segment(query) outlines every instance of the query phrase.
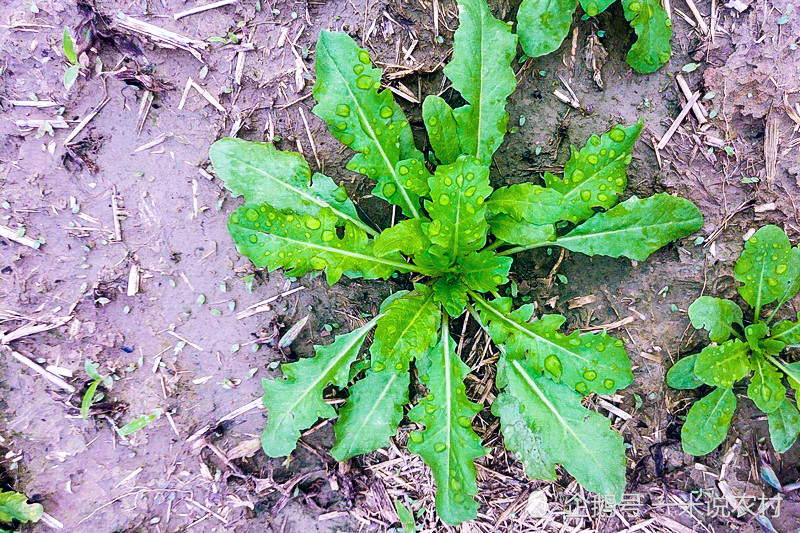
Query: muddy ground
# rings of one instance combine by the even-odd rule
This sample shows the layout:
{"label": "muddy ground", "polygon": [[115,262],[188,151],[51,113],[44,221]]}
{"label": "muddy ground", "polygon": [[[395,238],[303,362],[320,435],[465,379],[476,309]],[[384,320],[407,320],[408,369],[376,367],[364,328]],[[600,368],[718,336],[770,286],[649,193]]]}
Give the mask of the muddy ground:
{"label": "muddy ground", "polygon": [[[346,281],[329,289],[321,279],[292,279],[257,271],[236,252],[226,229],[226,217],[236,206],[207,167],[207,147],[222,135],[274,140],[281,149],[304,151],[314,170],[323,170],[362,199],[370,187],[343,167],[349,156],[312,114],[313,48],[320,28],[341,29],[360,39],[387,70],[386,82],[406,96],[399,98],[422,144],[419,96],[431,92],[455,99],[442,77],[457,22],[454,2],[373,0],[304,2],[244,1],[175,20],[172,15],[196,5],[175,0],[81,4],[55,0],[9,0],[0,7],[0,177],[3,224],[36,248],[0,236],[0,331],[38,325],[2,349],[2,483],[41,502],[52,519],[26,531],[115,532],[381,531],[396,524],[392,499],[413,505],[422,530],[442,530],[432,520],[429,475],[398,447],[337,466],[329,455],[332,429],[326,422],[305,437],[290,461],[268,460],[257,449],[266,414],[257,405],[261,378],[275,376],[278,362],[294,360],[338,330],[349,331],[399,284]],[[676,192],[698,203],[707,220],[701,233],[659,251],[644,263],[569,255],[555,269],[557,258],[542,252],[522,254],[512,271],[519,295],[569,316],[568,328],[624,322],[612,332],[625,340],[634,365],[635,383],[610,401],[618,410],[610,416],[629,444],[628,492],[639,502],[610,515],[563,516],[579,490],[567,475],[555,484],[528,481],[497,438],[497,425],[486,408],[475,425],[494,451],[479,462],[482,514],[459,531],[618,531],[638,525],[641,531],[795,531],[800,523],[797,493],[779,494],[759,477],[768,464],[783,484],[798,481],[798,445],[780,458],[767,446],[765,419],[743,398],[728,439],[717,452],[696,460],[682,453],[677,438],[691,395],[668,390],[662,379],[670,364],[705,341],[689,329],[686,308],[701,292],[733,298],[732,265],[747,231],[769,221],[783,225],[795,243],[800,238],[797,127],[789,110],[800,100],[798,44],[800,9],[789,10],[790,2],[698,2],[701,24],[683,0],[673,2],[673,59],[654,76],[634,75],[623,61],[632,37],[618,5],[594,21],[580,21],[558,53],[517,65],[519,85],[509,104],[512,125],[519,125],[496,154],[493,180],[498,184],[536,178],[541,171],[562,166],[569,148],[616,123],[647,122],[629,171],[631,193]],[[161,48],[120,23],[118,12],[199,41],[194,51]],[[659,154],[653,149],[687,101],[674,81],[679,72],[702,95],[707,124],[690,115]],[[100,363],[99,371],[115,380],[85,422],[80,415],[80,400],[90,381],[83,367],[86,359]],[[66,26],[76,35],[82,74],[66,92],[61,35]],[[730,503],[744,496],[782,500],[780,512],[736,515]],[[723,503],[717,517],[690,515],[683,504],[690,495],[710,494]],[[608,52],[600,91],[584,58],[594,35]],[[157,409],[163,415],[125,439],[114,430]],[[524,511],[530,495],[543,490],[552,511],[542,518]],[[311,318],[290,349],[278,350],[277,339],[306,315]],[[59,387],[11,356],[9,348],[66,380]],[[360,204],[367,216],[386,222],[388,213],[368,196]],[[577,110],[557,100],[552,91],[566,90],[559,76],[575,91]],[[517,3],[491,2],[495,13],[509,20]],[[482,340],[468,323],[464,345],[482,351]],[[190,77],[219,104],[219,109],[194,88],[183,94]],[[13,100],[52,102],[52,107],[24,107]],[[25,127],[24,120],[47,120],[54,126]],[[66,146],[69,133],[89,116],[90,120]],[[252,305],[270,299],[270,304],[237,318]],[[471,390],[487,379],[482,369]],[[131,270],[140,281],[131,291]]]}

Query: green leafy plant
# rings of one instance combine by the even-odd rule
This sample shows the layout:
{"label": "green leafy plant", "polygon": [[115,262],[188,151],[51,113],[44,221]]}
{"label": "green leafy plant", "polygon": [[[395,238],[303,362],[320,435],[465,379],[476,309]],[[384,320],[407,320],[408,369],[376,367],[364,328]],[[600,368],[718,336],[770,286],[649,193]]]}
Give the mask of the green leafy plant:
{"label": "green leafy plant", "polygon": [[[671,21],[662,6],[660,0],[621,0],[625,17],[638,37],[627,54],[626,61],[636,72],[644,74],[655,72],[668,61],[671,55],[670,41],[672,36]],[[523,50],[530,57],[539,57],[557,50],[568,34],[571,27],[576,6],[575,0],[523,0],[517,14],[517,30]],[[615,0],[579,0],[580,5],[587,16],[594,17],[606,10]]]}
{"label": "green leafy plant", "polygon": [[[489,182],[489,165],[509,123],[504,103],[517,84],[511,66],[518,40],[506,24],[493,18],[484,0],[460,0],[460,25],[455,34],[453,59],[443,70],[467,104],[454,110],[443,99],[428,95],[421,109],[433,153],[427,161],[413,143],[411,128],[389,90],[380,91],[381,71],[372,66],[369,54],[344,33],[321,32],[316,48],[315,114],[326,122],[332,135],[356,152],[346,167],[377,182],[372,193],[400,209],[405,218],[383,231],[361,220],[345,189],[323,174],[313,174],[301,155],[277,150],[273,145],[228,138],[217,141],[209,150],[213,168],[234,196],[244,195],[245,205],[230,215],[228,227],[239,251],[261,268],[283,268],[290,277],[324,270],[331,285],[343,277],[373,279],[409,274],[414,283],[387,298],[371,321],[325,346],[315,346],[316,356],[281,366],[284,379],[263,380],[269,422],[261,437],[264,451],[274,458],[293,452],[302,433],[320,418],[336,418],[337,414],[323,394],[330,385],[350,391],[347,401],[338,411],[332,456],[340,461],[383,447],[394,436],[410,401],[408,447],[430,466],[437,486],[436,505],[441,520],[452,525],[477,516],[475,460],[487,452],[471,425],[474,416],[484,407],[468,399],[464,381],[471,369],[461,360],[450,332],[451,321],[467,310],[487,331],[501,353],[497,381],[500,392],[491,410],[500,419],[507,446],[515,452],[531,477],[554,480],[559,462],[589,490],[619,499],[625,487],[625,447],[605,417],[582,406],[582,398],[590,393],[611,394],[632,382],[631,366],[622,342],[604,333],[559,332],[566,319],[556,314],[535,318],[532,303],[514,310],[511,299],[499,296],[500,287],[507,283],[514,252],[557,245],[584,254],[644,259],[653,251],[702,227],[702,217],[692,202],[665,194],[618,201],[627,184],[626,169],[642,125],[616,126],[572,153],[561,178],[547,172],[542,184],[522,183],[494,189]],[[427,393],[417,399],[409,395],[412,363]],[[375,336],[366,356],[360,353],[371,330]]]}
{"label": "green leafy plant", "polygon": [[21,493],[10,491],[2,491],[0,494],[0,533],[11,533],[14,529],[15,522],[24,524],[30,522],[36,522],[41,519],[43,512],[43,508],[41,504],[37,503],[29,504],[27,496]]}
{"label": "green leafy plant", "polygon": [[63,76],[63,83],[66,90],[69,91],[74,84],[80,72],[80,66],[72,37],[71,36],[68,28],[64,28],[62,38],[62,49],[66,58],[70,64]]}
{"label": "green leafy plant", "polygon": [[[697,456],[705,455],[714,450],[726,437],[737,402],[734,384],[750,376],[746,394],[762,412],[767,414],[770,435],[774,449],[781,454],[790,448],[800,434],[800,411],[786,396],[787,388],[782,379],[795,391],[795,401],[800,393],[800,362],[788,363],[779,356],[786,349],[800,347],[800,315],[797,321],[785,320],[773,323],[776,313],[800,290],[800,248],[792,246],[786,234],[776,225],[761,227],[748,241],[734,268],[735,279],[740,282],[738,293],[753,310],[752,321],[745,326],[743,310],[734,301],[701,295],[688,309],[692,326],[707,330],[712,344],[697,353],[681,359],[667,372],[667,383],[675,389],[695,389],[705,384],[714,387],[713,391],[694,404],[687,415],[681,434],[684,452]],[[764,317],[764,308],[775,303],[769,315]]]}

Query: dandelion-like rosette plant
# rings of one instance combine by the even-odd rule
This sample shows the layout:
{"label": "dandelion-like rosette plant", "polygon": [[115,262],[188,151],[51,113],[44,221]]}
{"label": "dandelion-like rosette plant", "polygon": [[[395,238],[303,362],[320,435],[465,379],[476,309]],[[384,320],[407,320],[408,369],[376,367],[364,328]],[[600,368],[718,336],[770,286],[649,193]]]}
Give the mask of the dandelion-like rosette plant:
{"label": "dandelion-like rosette plant", "polygon": [[[697,456],[706,455],[719,446],[726,437],[737,403],[737,397],[733,390],[736,383],[749,377],[746,395],[767,417],[770,436],[774,449],[780,453],[787,451],[796,440],[800,431],[800,411],[787,397],[787,384],[794,389],[796,401],[800,390],[800,362],[789,363],[781,354],[789,349],[800,347],[800,320],[774,320],[781,307],[794,297],[800,289],[800,247],[792,247],[789,239],[782,229],[772,224],[759,229],[747,242],[734,268],[735,279],[740,282],[738,293],[754,311],[747,327],[743,311],[735,301],[702,295],[688,309],[691,325],[707,330],[711,344],[698,353],[680,359],[667,373],[667,383],[675,389],[694,389],[707,385],[715,388],[691,407],[681,431],[684,452]],[[772,307],[766,318],[763,312],[768,306]]]}
{"label": "dandelion-like rosette plant", "polygon": [[[580,253],[643,260],[657,249],[702,227],[702,217],[692,202],[665,194],[619,201],[627,185],[626,168],[643,125],[617,126],[572,152],[561,177],[546,173],[541,184],[526,183],[492,188],[488,167],[507,130],[506,100],[517,84],[511,64],[518,41],[507,24],[493,18],[484,0],[461,0],[452,60],[443,70],[467,104],[454,109],[440,97],[427,96],[421,110],[433,154],[427,158],[415,147],[409,123],[389,90],[381,90],[381,71],[372,65],[369,54],[344,33],[321,32],[316,48],[315,114],[326,122],[332,135],[356,153],[346,167],[376,182],[372,193],[400,209],[402,220],[383,230],[362,220],[345,189],[323,174],[314,173],[299,154],[277,150],[273,145],[228,138],[215,142],[210,152],[213,167],[233,196],[243,196],[246,204],[231,214],[228,227],[239,251],[260,268],[283,269],[290,277],[323,270],[330,285],[342,278],[383,279],[408,273],[418,282],[388,297],[370,322],[316,349],[316,356],[282,366],[283,377],[263,381],[268,421],[261,440],[268,456],[283,457],[293,452],[301,433],[320,419],[336,418],[333,457],[340,461],[384,447],[396,433],[410,400],[408,447],[430,466],[437,486],[436,509],[443,521],[453,525],[477,516],[475,460],[487,453],[471,423],[483,407],[466,396],[464,381],[471,369],[459,358],[449,323],[468,311],[485,329],[500,352],[496,380],[499,393],[491,411],[500,419],[505,440],[533,478],[556,480],[556,464],[562,464],[586,489],[619,499],[625,487],[625,447],[605,417],[582,406],[585,394],[612,394],[632,383],[631,365],[622,342],[604,333],[559,332],[566,319],[558,315],[535,316],[532,304],[514,309],[511,299],[497,296],[507,282],[513,254],[528,249],[559,246]],[[337,411],[323,397],[330,385],[349,391],[347,402]],[[412,364],[427,393],[417,399],[409,397]],[[374,340],[364,354],[363,345],[372,329]]]}

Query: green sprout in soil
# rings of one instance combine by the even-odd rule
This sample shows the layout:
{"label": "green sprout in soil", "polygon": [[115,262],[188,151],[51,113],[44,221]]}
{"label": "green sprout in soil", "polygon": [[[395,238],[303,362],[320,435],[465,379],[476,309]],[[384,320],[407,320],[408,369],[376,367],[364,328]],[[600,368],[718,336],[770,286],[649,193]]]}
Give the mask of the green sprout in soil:
{"label": "green sprout in soil", "polygon": [[[513,253],[556,245],[580,253],[643,260],[664,245],[700,229],[703,218],[692,202],[663,193],[644,199],[633,197],[618,204],[627,184],[626,169],[643,125],[616,126],[602,136],[593,135],[581,150],[573,149],[562,178],[546,172],[543,186],[528,182],[494,189],[489,183],[490,163],[508,128],[506,101],[517,85],[512,67],[518,40],[506,24],[493,18],[484,0],[460,0],[459,29],[455,32],[453,58],[444,71],[467,104],[453,110],[441,97],[427,96],[421,110],[437,167],[414,146],[411,128],[389,90],[380,91],[382,71],[372,66],[369,54],[344,33],[321,32],[316,48],[315,114],[326,122],[332,135],[356,153],[346,167],[377,182],[372,194],[399,208],[405,218],[382,231],[362,220],[345,189],[323,174],[313,174],[300,154],[278,151],[273,145],[228,138],[215,142],[209,153],[214,169],[234,196],[244,195],[245,205],[230,215],[228,227],[239,251],[260,268],[285,269],[288,277],[324,270],[329,284],[348,278],[414,280],[382,302],[379,314],[362,327],[315,348],[317,356],[282,366],[284,379],[263,380],[269,422],[261,437],[264,451],[273,458],[291,454],[302,432],[320,420],[337,417],[332,455],[338,462],[386,446],[404,417],[404,407],[411,402],[408,447],[430,466],[437,486],[436,508],[441,520],[452,525],[477,517],[475,460],[488,452],[471,426],[474,416],[484,408],[466,396],[464,380],[471,370],[459,357],[450,324],[467,311],[484,327],[501,354],[497,367],[498,394],[491,411],[500,418],[506,445],[515,452],[532,478],[556,480],[556,463],[562,464],[586,489],[619,500],[625,487],[625,449],[622,437],[610,428],[609,419],[582,406],[583,397],[592,393],[612,394],[632,383],[631,365],[622,342],[605,333],[558,332],[566,319],[556,314],[535,318],[533,303],[514,309],[511,298],[497,296],[507,282]],[[323,397],[329,384],[349,391],[348,399],[338,412]],[[412,363],[426,392],[419,399],[409,395]],[[371,330],[375,336],[366,356],[360,353]]]}
{"label": "green sprout in soil", "polygon": [[63,78],[63,83],[66,90],[68,92],[74,84],[80,72],[80,66],[74,44],[73,40],[70,34],[69,28],[64,28],[62,38],[62,50],[70,65],[65,72]]}
{"label": "green sprout in soil", "polygon": [[[621,0],[625,17],[637,35],[637,39],[629,51],[626,58],[628,64],[637,72],[643,74],[655,72],[668,61],[671,55],[670,41],[672,36],[671,21],[662,6],[660,0]],[[517,16],[517,31],[520,37],[520,43],[526,55],[532,58],[543,56],[558,49],[568,34],[573,21],[576,4],[575,0],[522,0]],[[594,17],[606,10],[615,0],[579,0],[580,6],[588,17]]]}
{"label": "green sprout in soil", "polygon": [[[783,320],[773,324],[776,313],[800,290],[800,248],[792,246],[786,234],[776,225],[761,227],[748,241],[734,268],[735,279],[740,282],[739,295],[753,310],[752,321],[745,327],[743,310],[734,301],[701,295],[688,309],[692,326],[707,330],[712,343],[701,351],[678,361],[667,373],[667,383],[675,389],[695,389],[705,384],[715,389],[693,405],[688,414],[681,432],[683,451],[696,456],[705,455],[714,450],[726,437],[738,401],[733,386],[750,375],[746,394],[761,411],[767,414],[770,437],[775,451],[782,453],[789,449],[800,433],[800,411],[786,398],[787,388],[782,378],[795,390],[795,399],[800,393],[800,362],[788,363],[779,355],[787,349],[800,347],[800,315],[797,321]],[[765,306],[775,303],[773,309],[764,317]]]}

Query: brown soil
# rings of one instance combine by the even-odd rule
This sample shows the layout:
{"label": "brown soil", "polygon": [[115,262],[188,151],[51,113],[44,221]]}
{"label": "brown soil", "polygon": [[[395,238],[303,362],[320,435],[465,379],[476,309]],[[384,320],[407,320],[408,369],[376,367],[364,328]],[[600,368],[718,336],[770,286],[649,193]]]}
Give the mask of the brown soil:
{"label": "brown soil", "polygon": [[[45,243],[36,250],[0,236],[0,331],[72,318],[60,326],[12,341],[12,349],[64,377],[77,391],[63,391],[2,351],[2,434],[8,483],[36,498],[68,532],[99,531],[380,531],[396,522],[391,499],[412,502],[424,530],[444,530],[433,521],[429,477],[421,464],[396,447],[337,466],[328,453],[333,434],[328,423],[306,436],[291,460],[268,460],[257,448],[266,413],[256,407],[220,424],[219,419],[259,398],[261,379],[277,375],[277,363],[306,355],[337,326],[347,332],[394,288],[391,283],[347,281],[329,288],[321,278],[290,280],[280,273],[257,272],[235,251],[226,229],[226,217],[237,205],[206,170],[208,145],[225,134],[261,140],[278,136],[281,150],[302,150],[315,170],[323,170],[361,199],[370,188],[343,167],[349,156],[310,112],[314,41],[320,28],[342,29],[366,41],[378,62],[391,65],[387,81],[413,95],[439,92],[456,22],[454,1],[438,2],[438,42],[430,1],[304,2],[240,2],[174,21],[172,14],[196,5],[175,0],[133,3],[108,0],[78,7],[60,0],[14,0],[0,5],[0,96],[6,120],[0,122],[0,223]],[[667,389],[663,376],[674,360],[705,342],[688,327],[686,308],[701,293],[733,297],[732,265],[747,230],[768,222],[780,223],[798,241],[798,130],[786,109],[798,102],[798,9],[777,25],[791,1],[755,3],[743,13],[717,5],[714,40],[699,34],[676,12],[692,13],[682,0],[673,4],[673,60],[650,77],[633,74],[623,60],[632,38],[618,5],[594,22],[584,20],[556,54],[519,65],[519,86],[509,105],[512,126],[526,120],[498,151],[492,177],[496,184],[526,180],[566,161],[569,147],[616,123],[646,119],[646,128],[629,171],[632,195],[666,190],[693,199],[706,216],[702,243],[690,238],[657,252],[645,263],[572,255],[565,258],[550,289],[546,280],[556,260],[543,252],[522,254],[512,274],[522,295],[568,316],[570,329],[634,318],[612,333],[627,341],[637,381],[611,401],[631,418],[611,417],[629,444],[629,494],[640,494],[644,505],[610,516],[533,518],[523,510],[531,493],[544,489],[555,513],[580,491],[568,476],[556,484],[529,481],[497,439],[494,419],[485,409],[478,423],[494,453],[480,461],[481,517],[459,531],[524,531],[555,530],[618,531],[647,521],[641,531],[679,531],[671,519],[695,531],[757,531],[762,527],[753,515],[694,518],[656,502],[696,494],[776,496],[759,474],[769,464],[783,484],[798,481],[798,445],[781,458],[768,448],[765,419],[743,398],[727,442],[707,457],[695,459],[681,452],[678,432],[692,395]],[[164,49],[119,25],[118,12],[195,39],[236,35],[240,43],[211,42],[199,61],[184,49]],[[701,103],[716,115],[706,127],[689,117],[657,159],[653,148],[686,101],[673,78],[689,62],[701,67],[684,75],[692,89],[717,95]],[[85,360],[100,362],[100,372],[115,378],[87,422],[80,419],[80,400],[90,381],[83,368]],[[85,72],[68,93],[63,87],[62,28],[71,27]],[[609,57],[602,69],[605,90],[599,90],[584,59],[588,37],[602,28]],[[778,532],[795,531],[800,522],[795,492],[784,494],[780,517],[764,512]],[[113,430],[157,408],[165,414],[125,440]],[[290,350],[278,351],[277,339],[306,314],[311,318]],[[14,121],[60,117],[68,129],[21,129]],[[582,106],[576,111],[553,97],[562,75]],[[189,76],[221,103],[222,113],[193,88],[178,109]],[[63,143],[69,131],[105,100],[105,104],[68,147]],[[236,314],[254,303],[277,296],[270,309],[239,320]],[[420,105],[400,99],[422,141]],[[383,221],[388,214],[374,198],[360,203],[367,215]],[[19,107],[7,101],[34,99],[57,102],[53,108]],[[127,295],[131,268],[141,273],[139,292]],[[510,19],[518,3],[496,3],[496,13]],[[139,120],[145,88],[155,95],[150,110]],[[572,298],[589,295],[594,302],[571,309]],[[483,341],[467,327],[467,349]],[[241,82],[235,83],[238,54],[244,58]],[[699,5],[708,25],[710,5]],[[710,149],[717,137],[728,149]],[[51,531],[41,522],[30,531]]]}

